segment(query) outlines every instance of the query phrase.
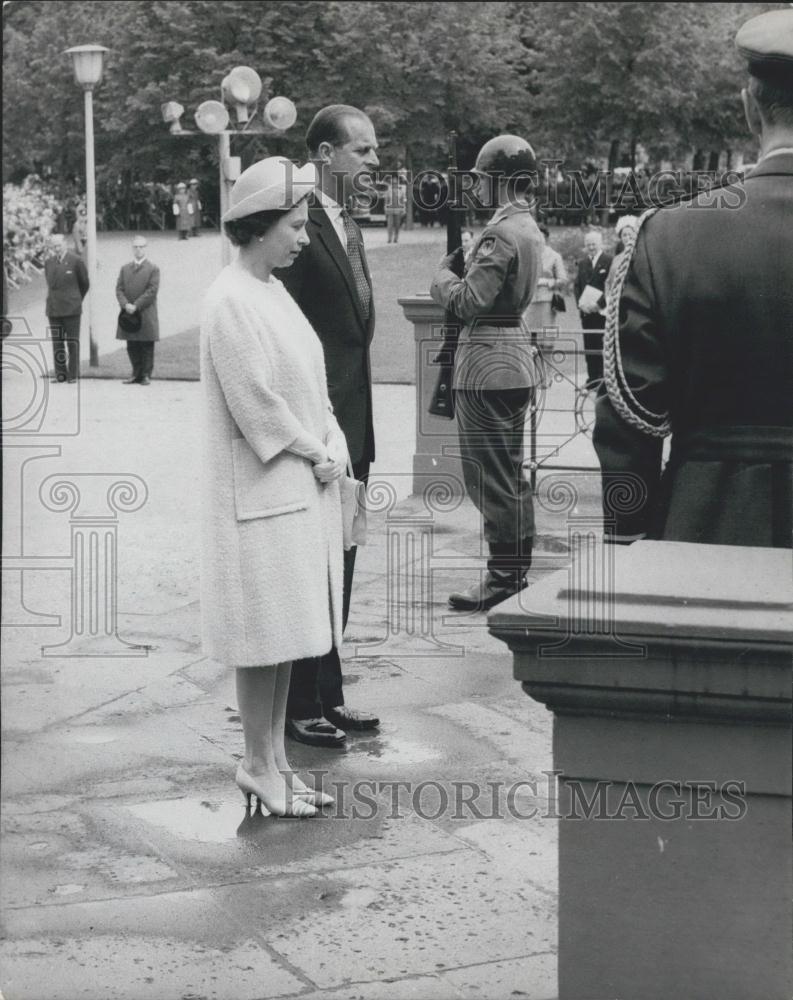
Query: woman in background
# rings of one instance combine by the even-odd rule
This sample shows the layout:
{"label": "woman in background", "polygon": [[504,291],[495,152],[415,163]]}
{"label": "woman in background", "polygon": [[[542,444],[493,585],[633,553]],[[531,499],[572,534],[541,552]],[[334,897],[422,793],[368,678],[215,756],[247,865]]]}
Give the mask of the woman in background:
{"label": "woman in background", "polygon": [[549,245],[549,228],[544,224],[540,224],[539,228],[544,238],[541,273],[535,293],[524,315],[530,329],[538,332],[538,342],[541,347],[548,347],[550,343],[548,334],[543,335],[543,330],[550,330],[558,328],[557,313],[553,306],[554,294],[562,295],[562,291],[568,281],[568,275],[561,255]]}

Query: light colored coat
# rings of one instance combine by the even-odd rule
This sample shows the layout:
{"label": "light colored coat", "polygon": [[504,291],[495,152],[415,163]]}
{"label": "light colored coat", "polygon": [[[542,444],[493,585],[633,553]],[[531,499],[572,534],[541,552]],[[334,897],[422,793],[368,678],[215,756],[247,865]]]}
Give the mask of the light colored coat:
{"label": "light colored coat", "polygon": [[176,231],[190,231],[193,227],[193,206],[189,195],[184,191],[179,191],[174,195],[173,206],[173,212],[176,218]]}
{"label": "light colored coat", "polygon": [[312,328],[278,278],[262,283],[235,263],[223,270],[206,295],[201,328],[201,364],[204,399],[204,476],[201,598],[204,648],[207,654],[231,667],[268,665],[323,654],[342,642],[343,541],[338,483],[323,485],[315,477],[309,460],[287,449],[298,439],[314,441],[317,447],[339,431],[328,397],[322,346]]}

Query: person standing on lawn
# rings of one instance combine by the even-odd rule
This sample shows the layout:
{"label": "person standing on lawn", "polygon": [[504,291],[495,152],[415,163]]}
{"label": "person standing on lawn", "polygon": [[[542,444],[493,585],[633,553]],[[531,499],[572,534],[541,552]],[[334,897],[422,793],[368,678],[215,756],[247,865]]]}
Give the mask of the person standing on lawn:
{"label": "person standing on lawn", "polygon": [[46,314],[53,344],[54,366],[53,383],[76,383],[79,373],[79,342],[82,302],[89,288],[89,279],[85,263],[81,257],[67,248],[64,234],[53,234],[50,241],[52,253],[45,262],[45,279],[47,287]]}
{"label": "person standing on lawn", "polygon": [[133,261],[122,266],[116,286],[116,296],[121,308],[117,327],[116,338],[126,340],[128,354],[132,368],[132,375],[123,384],[149,385],[153,368],[154,344],[159,338],[157,300],[160,278],[159,268],[146,258],[147,241],[142,235],[136,235],[133,239]]}

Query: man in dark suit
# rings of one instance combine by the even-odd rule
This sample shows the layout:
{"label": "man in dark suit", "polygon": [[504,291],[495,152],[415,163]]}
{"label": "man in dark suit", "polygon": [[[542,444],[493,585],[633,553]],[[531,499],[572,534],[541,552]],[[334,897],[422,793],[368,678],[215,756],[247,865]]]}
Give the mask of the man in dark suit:
{"label": "man in dark suit", "polygon": [[133,261],[122,265],[116,287],[116,296],[121,309],[115,338],[127,341],[127,350],[132,369],[131,377],[124,383],[149,386],[153,368],[155,343],[159,338],[157,300],[160,278],[159,268],[147,258],[147,241],[141,234],[133,238]]}
{"label": "man in dark suit", "polygon": [[[576,302],[580,300],[585,288],[589,286],[604,293],[606,280],[613,257],[603,251],[601,234],[595,230],[591,230],[585,234],[584,247],[586,256],[578,261],[574,287]],[[602,334],[605,324],[605,316],[599,311],[606,304],[603,296],[598,302],[592,302],[584,308],[579,307],[582,327],[585,331],[584,336],[585,359],[587,370],[587,384],[591,387],[602,378],[603,371],[602,358]]]}
{"label": "man in dark suit", "polygon": [[[332,105],[319,111],[307,130],[306,146],[318,172],[318,188],[309,209],[308,232],[311,241],[291,268],[276,272],[314,328],[323,344],[330,397],[339,424],[346,437],[354,477],[365,482],[374,454],[371,377],[369,352],[374,326],[374,307],[369,273],[360,230],[346,211],[351,195],[361,190],[361,182],[378,167],[377,142],[372,123],[362,111],[347,105]],[[372,729],[380,723],[377,717],[346,707],[342,691],[342,670],[336,649],[322,657],[293,663],[287,711],[287,730],[294,739],[317,746],[336,747],[343,744],[348,729]],[[347,622],[356,550],[344,553],[343,622]]]}
{"label": "man in dark suit", "polygon": [[[604,352],[606,383],[597,400],[594,442],[603,471],[603,503],[607,538],[624,544],[643,537],[717,544],[790,547],[793,500],[793,136],[793,10],[774,10],[750,19],[737,34],[736,43],[749,62],[750,80],[742,96],[750,130],[760,138],[761,159],[745,179],[645,217],[635,241],[628,242],[620,301],[609,309]],[[661,476],[663,438],[671,434],[670,460]],[[614,295],[620,295],[619,267]]]}
{"label": "man in dark suit", "polygon": [[79,340],[82,302],[89,288],[89,281],[86,266],[81,257],[66,247],[65,237],[61,234],[54,234],[51,238],[52,255],[45,261],[45,278],[48,291],[45,308],[52,340],[55,373],[51,381],[73,383],[77,381],[79,370]]}

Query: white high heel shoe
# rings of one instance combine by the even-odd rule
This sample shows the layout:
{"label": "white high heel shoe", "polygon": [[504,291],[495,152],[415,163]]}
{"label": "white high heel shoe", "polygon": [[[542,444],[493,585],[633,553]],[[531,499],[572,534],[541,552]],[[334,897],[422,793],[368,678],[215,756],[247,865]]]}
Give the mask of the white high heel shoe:
{"label": "white high heel shoe", "polygon": [[284,782],[284,791],[283,800],[268,794],[240,764],[237,769],[235,780],[245,799],[249,811],[251,804],[251,798],[255,797],[259,804],[274,816],[304,818],[312,817],[318,815],[318,810],[315,805],[299,795],[293,795]]}

